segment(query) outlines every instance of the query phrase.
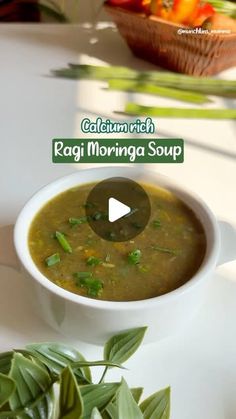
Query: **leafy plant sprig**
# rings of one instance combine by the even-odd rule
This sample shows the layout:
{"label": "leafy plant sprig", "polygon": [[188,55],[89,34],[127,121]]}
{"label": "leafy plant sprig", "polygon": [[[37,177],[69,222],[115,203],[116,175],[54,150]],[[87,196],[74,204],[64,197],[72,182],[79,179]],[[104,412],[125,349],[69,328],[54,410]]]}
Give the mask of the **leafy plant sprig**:
{"label": "leafy plant sprig", "polygon": [[[145,334],[146,328],[137,328],[114,336],[105,344],[103,361],[89,362],[75,349],[60,343],[47,343],[27,345],[26,349],[13,351],[0,354],[0,418],[8,419],[12,418],[27,419],[115,419],[170,419],[170,388],[159,391],[140,403],[143,388],[136,388],[130,389],[124,378],[119,382],[104,382],[107,370],[114,367],[123,368],[122,364],[131,357],[141,344]],[[99,383],[93,383],[90,367],[104,366],[105,370]],[[59,386],[59,400],[56,396],[55,386]]]}

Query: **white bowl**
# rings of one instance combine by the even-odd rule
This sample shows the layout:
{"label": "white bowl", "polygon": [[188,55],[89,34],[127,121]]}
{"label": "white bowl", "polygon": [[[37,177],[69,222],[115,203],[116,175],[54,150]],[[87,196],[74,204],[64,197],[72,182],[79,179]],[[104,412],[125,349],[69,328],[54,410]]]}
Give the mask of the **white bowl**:
{"label": "white bowl", "polygon": [[[118,331],[143,326],[148,326],[146,341],[154,341],[177,332],[187,324],[197,311],[204,300],[209,283],[212,278],[216,266],[219,261],[220,243],[220,234],[219,225],[214,215],[204,202],[197,196],[178,185],[174,181],[148,170],[138,167],[106,167],[84,170],[80,171],[49,184],[34,195],[23,208],[17,220],[14,231],[14,241],[16,252],[25,275],[29,278],[28,285],[32,293],[34,306],[47,323],[64,334],[92,343],[101,344],[109,337]],[[207,250],[202,264],[198,271],[187,283],[175,290],[162,296],[140,301],[122,302],[111,302],[91,299],[74,294],[59,287],[49,280],[38,270],[31,257],[28,245],[28,234],[31,223],[35,215],[47,201],[64,191],[78,185],[98,181],[117,176],[123,176],[139,182],[143,182],[161,186],[168,189],[181,199],[194,211],[204,228],[207,240]],[[231,255],[223,255],[220,262],[230,261]],[[224,231],[230,226],[222,224]]]}

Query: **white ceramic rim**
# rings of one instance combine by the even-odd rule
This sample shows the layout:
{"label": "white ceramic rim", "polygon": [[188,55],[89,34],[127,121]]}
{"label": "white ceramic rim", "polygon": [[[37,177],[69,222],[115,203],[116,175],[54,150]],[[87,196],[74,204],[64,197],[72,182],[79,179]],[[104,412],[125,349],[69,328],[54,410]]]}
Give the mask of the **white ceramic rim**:
{"label": "white ceramic rim", "polygon": [[[112,166],[108,167],[104,167],[81,170],[50,183],[38,191],[26,204],[18,216],[14,231],[14,243],[19,260],[32,279],[45,288],[55,294],[74,303],[92,308],[112,310],[124,310],[143,309],[169,302],[177,298],[184,293],[188,292],[205,280],[206,276],[212,273],[216,266],[219,257],[220,241],[220,237],[218,224],[214,215],[202,199],[195,194],[182,187],[173,180],[154,171],[148,170],[142,166],[133,167],[125,166]],[[117,176],[122,177],[126,177],[144,183],[151,184],[165,188],[171,191],[186,203],[195,213],[203,225],[207,239],[207,248],[205,257],[199,269],[191,279],[179,288],[164,295],[144,300],[123,302],[118,302],[92,299],[78,295],[63,289],[52,282],[40,272],[34,263],[29,252],[28,241],[28,234],[31,223],[35,215],[48,201],[62,192],[81,184],[90,183]]]}

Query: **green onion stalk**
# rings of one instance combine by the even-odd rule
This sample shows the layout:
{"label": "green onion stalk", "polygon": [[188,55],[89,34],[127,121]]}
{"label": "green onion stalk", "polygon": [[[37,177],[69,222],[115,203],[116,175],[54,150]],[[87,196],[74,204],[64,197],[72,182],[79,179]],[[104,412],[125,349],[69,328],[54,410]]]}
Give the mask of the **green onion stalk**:
{"label": "green onion stalk", "polygon": [[109,90],[130,91],[130,92],[139,93],[149,94],[174,99],[181,101],[193,103],[198,104],[203,104],[211,102],[211,101],[207,96],[200,93],[187,91],[182,91],[177,89],[159,86],[150,83],[146,83],[138,82],[131,80],[114,79],[109,81]]}
{"label": "green onion stalk", "polygon": [[214,8],[218,13],[221,13],[229,16],[233,18],[236,18],[236,4],[230,1],[224,0],[207,0]]}
{"label": "green onion stalk", "polygon": [[53,71],[53,75],[64,78],[75,79],[103,80],[111,82],[112,79],[126,80],[131,80],[143,86],[151,84],[157,87],[163,87],[185,91],[194,92],[205,95],[211,95],[236,98],[236,80],[227,80],[204,77],[197,77],[170,72],[152,71],[138,71],[124,67],[112,67],[70,64],[67,68],[55,70]]}
{"label": "green onion stalk", "polygon": [[127,103],[125,109],[125,114],[139,116],[146,116],[164,118],[168,118],[201,119],[214,119],[218,120],[227,119],[236,119],[236,109],[205,109],[183,108],[154,107],[140,105],[133,103]]}

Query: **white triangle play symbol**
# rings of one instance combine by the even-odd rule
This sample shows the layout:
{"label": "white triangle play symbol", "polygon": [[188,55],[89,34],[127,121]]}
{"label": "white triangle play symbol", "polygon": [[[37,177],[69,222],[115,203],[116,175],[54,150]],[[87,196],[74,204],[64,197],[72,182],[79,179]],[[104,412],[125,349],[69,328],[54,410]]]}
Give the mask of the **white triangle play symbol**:
{"label": "white triangle play symbol", "polygon": [[114,222],[127,215],[131,212],[131,208],[119,201],[114,198],[110,198],[109,201],[109,222]]}

